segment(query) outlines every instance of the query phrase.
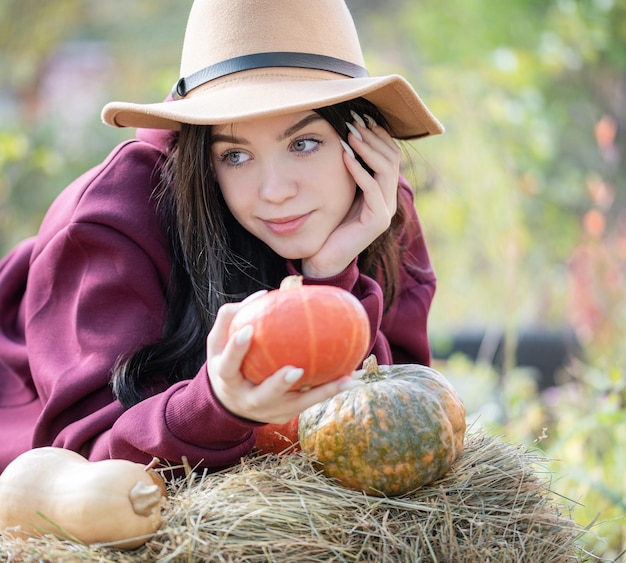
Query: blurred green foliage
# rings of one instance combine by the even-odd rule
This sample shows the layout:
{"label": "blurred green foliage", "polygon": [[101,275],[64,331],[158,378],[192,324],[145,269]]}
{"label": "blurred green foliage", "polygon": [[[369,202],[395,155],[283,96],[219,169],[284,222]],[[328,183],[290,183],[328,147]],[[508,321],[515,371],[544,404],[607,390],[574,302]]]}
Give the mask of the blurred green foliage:
{"label": "blurred green foliage", "polygon": [[[371,74],[397,72],[406,76],[447,129],[446,135],[406,145],[408,161],[405,173],[416,188],[418,208],[440,283],[430,319],[433,344],[460,326],[501,327],[511,336],[521,326],[573,327],[585,348],[585,359],[572,368],[567,384],[542,395],[515,364],[511,348],[501,374],[483,365],[454,360],[443,366],[455,380],[479,422],[515,440],[538,446],[554,459],[555,490],[580,503],[573,514],[585,525],[598,515],[597,534],[605,539],[588,542],[593,551],[615,557],[626,544],[624,516],[626,437],[624,374],[626,359],[621,340],[626,324],[626,0],[389,0],[383,4],[370,0],[350,0]],[[36,233],[41,217],[54,197],[80,173],[99,162],[115,143],[134,134],[101,125],[99,111],[108,100],[159,101],[178,77],[179,56],[190,0],[109,0],[100,3],[94,0],[0,0],[0,255],[8,251],[18,240]]]}
{"label": "blurred green foliage", "polygon": [[[598,234],[615,258],[615,268],[624,276],[626,224],[626,178],[623,131],[626,126],[626,2],[518,1],[495,3],[478,0],[452,0],[441,5],[433,0],[406,3],[387,18],[372,19],[371,30],[382,46],[371,53],[380,71],[393,59],[400,71],[414,76],[413,82],[448,129],[445,136],[415,145],[423,160],[417,181],[425,180],[418,202],[445,298],[437,301],[432,322],[436,328],[478,317],[478,322],[502,323],[504,314],[509,324],[534,323],[557,324],[573,320],[570,261],[581,244],[596,243]],[[602,234],[584,228],[589,210],[597,211],[605,222]],[[386,45],[393,44],[401,53],[390,57]],[[581,329],[581,337],[587,341],[592,337]]]}

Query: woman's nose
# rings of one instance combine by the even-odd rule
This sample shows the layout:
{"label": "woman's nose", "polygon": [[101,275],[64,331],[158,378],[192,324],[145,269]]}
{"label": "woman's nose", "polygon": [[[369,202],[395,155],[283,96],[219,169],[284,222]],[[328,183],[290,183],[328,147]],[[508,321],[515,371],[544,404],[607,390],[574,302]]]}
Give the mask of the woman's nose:
{"label": "woman's nose", "polygon": [[279,162],[272,162],[266,164],[262,169],[262,175],[260,183],[260,198],[266,201],[274,203],[279,203],[294,196],[297,191],[297,183],[293,175],[289,172],[289,168]]}

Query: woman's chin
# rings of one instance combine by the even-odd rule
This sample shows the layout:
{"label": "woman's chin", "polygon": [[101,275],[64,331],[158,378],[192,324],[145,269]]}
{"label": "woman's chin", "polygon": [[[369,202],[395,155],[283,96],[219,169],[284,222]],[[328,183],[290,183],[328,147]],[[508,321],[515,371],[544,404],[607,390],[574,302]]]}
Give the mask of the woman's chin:
{"label": "woman's chin", "polygon": [[275,245],[271,246],[272,250],[284,259],[287,260],[298,260],[305,259],[314,255],[320,248],[313,249],[300,247],[296,248],[285,245]]}

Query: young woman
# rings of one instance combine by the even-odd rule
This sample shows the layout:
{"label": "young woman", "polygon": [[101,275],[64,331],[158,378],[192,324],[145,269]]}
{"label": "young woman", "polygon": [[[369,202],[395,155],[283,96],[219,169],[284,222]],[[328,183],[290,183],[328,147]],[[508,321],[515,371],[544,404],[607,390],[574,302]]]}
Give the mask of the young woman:
{"label": "young woman", "polygon": [[145,463],[155,456],[176,464],[185,455],[191,464],[215,469],[232,464],[252,449],[259,425],[286,422],[308,407],[358,383],[349,375],[301,394],[287,391],[302,373],[298,366],[285,366],[259,386],[245,380],[239,370],[252,336],[250,326],[227,336],[234,312],[291,273],[300,273],[308,284],[333,284],[351,292],[362,301],[371,321],[371,350],[382,363],[431,361],[425,325],[436,284],[408,184],[399,176],[401,153],[394,139],[416,138],[444,131],[409,84],[399,76],[370,77],[364,67],[359,41],[347,7],[338,0],[293,3],[289,0],[196,0],[191,10],[183,49],[180,78],[168,100],[154,104],[108,103],[102,115],[109,125],[138,127],[137,138],[119,145],[102,164],[76,180],[54,201],[36,237],[23,242],[0,262],[0,469],[28,448],[50,445],[72,449],[93,460],[119,457]]}

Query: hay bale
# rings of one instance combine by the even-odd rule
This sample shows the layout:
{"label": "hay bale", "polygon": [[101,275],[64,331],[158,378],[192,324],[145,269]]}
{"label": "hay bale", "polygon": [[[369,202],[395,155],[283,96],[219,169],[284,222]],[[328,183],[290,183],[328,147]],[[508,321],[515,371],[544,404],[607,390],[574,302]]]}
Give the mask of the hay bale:
{"label": "hay bale", "polygon": [[311,459],[298,453],[281,456],[250,456],[235,467],[219,473],[181,479],[170,483],[170,495],[164,511],[165,525],[141,548],[131,552],[118,551],[104,546],[84,546],[50,537],[24,540],[0,536],[0,558],[24,563],[85,561],[114,562],[156,561],[163,562],[201,561],[292,562],[373,561],[490,562],[569,562],[591,560],[576,543],[583,532],[563,511],[562,501],[549,490],[549,478],[541,477],[543,460],[536,454],[485,435],[471,434],[467,437],[464,455],[444,478],[407,496],[395,498],[370,497],[342,487],[323,477]]}

